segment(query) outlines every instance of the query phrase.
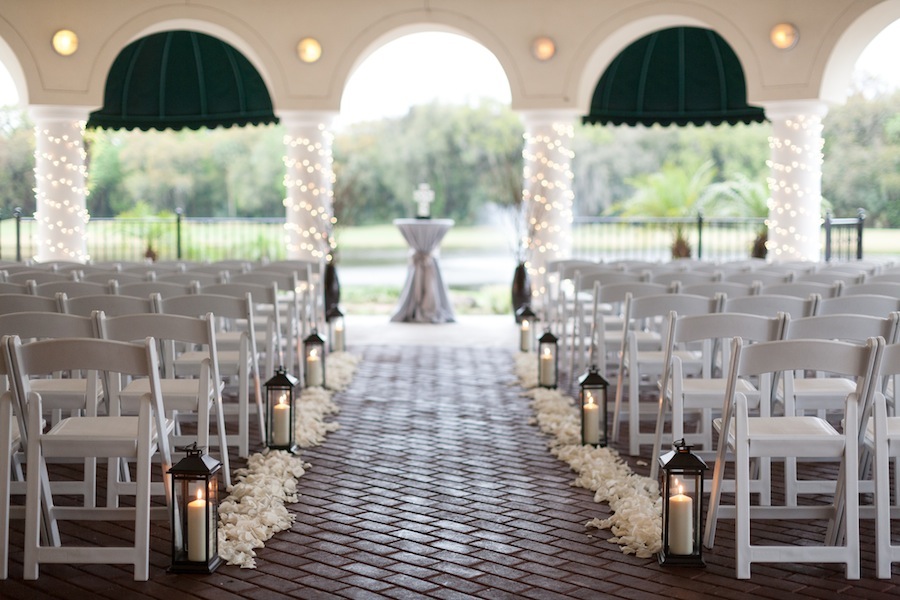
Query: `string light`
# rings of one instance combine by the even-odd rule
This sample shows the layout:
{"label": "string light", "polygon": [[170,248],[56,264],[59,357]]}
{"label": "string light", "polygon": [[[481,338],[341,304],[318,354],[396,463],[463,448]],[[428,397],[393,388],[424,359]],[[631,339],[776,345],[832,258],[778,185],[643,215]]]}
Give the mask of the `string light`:
{"label": "string light", "polygon": [[791,114],[779,115],[777,111],[768,115],[772,122],[773,134],[769,137],[770,159],[767,163],[770,173],[768,183],[770,194],[769,205],[769,217],[766,222],[769,232],[767,247],[771,257],[777,260],[817,260],[819,255],[819,237],[821,194],[821,170],[823,159],[822,110],[817,106],[808,112],[795,111]]}
{"label": "string light", "polygon": [[85,164],[86,154],[83,144],[84,121],[35,119],[36,148],[35,153],[35,193],[37,209],[35,213],[36,226],[37,261],[47,261],[57,259],[85,262],[90,258],[85,249],[89,213],[84,206],[88,192],[85,185],[87,171]]}
{"label": "string light", "polygon": [[526,219],[528,233],[524,242],[530,253],[530,259],[526,264],[532,280],[532,295],[542,298],[547,291],[546,266],[549,261],[567,257],[570,253],[574,192],[572,188],[573,177],[572,162],[574,155],[571,145],[575,130],[570,123],[554,122],[532,122],[526,129],[523,153],[524,165],[523,202],[527,208]]}
{"label": "string light", "polygon": [[283,139],[287,152],[284,157],[285,173],[284,182],[287,193],[284,203],[287,215],[285,227],[288,254],[293,257],[332,260],[335,244],[333,230],[336,220],[333,215],[333,186],[335,178],[332,166],[332,146],[333,136],[324,123],[288,126],[288,132]]}

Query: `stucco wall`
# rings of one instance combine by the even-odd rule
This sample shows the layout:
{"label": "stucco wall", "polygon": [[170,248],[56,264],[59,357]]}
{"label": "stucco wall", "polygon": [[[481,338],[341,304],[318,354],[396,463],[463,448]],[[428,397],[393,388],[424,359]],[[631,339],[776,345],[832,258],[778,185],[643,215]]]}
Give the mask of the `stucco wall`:
{"label": "stucco wall", "polygon": [[[0,4],[0,60],[12,72],[24,104],[60,104],[95,108],[101,105],[107,71],[122,47],[149,32],[185,27],[218,36],[241,50],[260,72],[269,87],[276,110],[339,110],[342,91],[354,68],[382,44],[414,31],[441,30],[463,34],[481,43],[495,54],[509,78],[514,110],[567,109],[586,112],[595,83],[614,56],[630,42],[656,29],[677,25],[702,25],[716,30],[731,44],[744,66],[749,102],[757,104],[786,100],[820,98],[830,102],[841,102],[856,58],[871,38],[900,15],[900,0],[713,0],[625,2],[618,0],[346,0],[197,0],[177,2],[158,0],[78,0],[11,0]],[[767,41],[770,28],[783,20],[797,25],[801,41],[792,50],[778,51]],[[79,35],[79,51],[69,58],[56,55],[49,44],[54,31],[69,27]],[[320,61],[309,66],[297,59],[296,44],[305,35],[320,39],[324,52]],[[557,42],[557,56],[541,63],[530,55],[531,40],[540,35],[550,36]]]}

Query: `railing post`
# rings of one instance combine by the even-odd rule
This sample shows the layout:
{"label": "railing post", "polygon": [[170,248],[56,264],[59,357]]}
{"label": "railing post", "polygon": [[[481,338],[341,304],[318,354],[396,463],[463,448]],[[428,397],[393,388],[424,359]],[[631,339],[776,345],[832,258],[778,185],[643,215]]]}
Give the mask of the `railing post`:
{"label": "railing post", "polygon": [[824,255],[825,262],[830,262],[832,253],[832,238],[831,240],[832,231],[831,214],[827,212],[824,220],[825,242],[825,257]]}
{"label": "railing post", "polygon": [[20,263],[22,259],[21,236],[21,225],[22,211],[21,207],[16,207],[14,210],[14,215],[16,222],[16,261]]}
{"label": "railing post", "polygon": [[697,259],[702,261],[703,255],[703,234],[704,218],[702,212],[698,212],[697,219],[697,237],[698,241],[697,246]]}
{"label": "railing post", "polygon": [[857,249],[856,256],[857,260],[862,260],[863,256],[863,237],[864,223],[866,216],[864,209],[860,208],[859,207],[857,215]]}
{"label": "railing post", "polygon": [[183,208],[179,207],[175,210],[176,214],[176,259],[181,261],[182,257],[182,230]]}

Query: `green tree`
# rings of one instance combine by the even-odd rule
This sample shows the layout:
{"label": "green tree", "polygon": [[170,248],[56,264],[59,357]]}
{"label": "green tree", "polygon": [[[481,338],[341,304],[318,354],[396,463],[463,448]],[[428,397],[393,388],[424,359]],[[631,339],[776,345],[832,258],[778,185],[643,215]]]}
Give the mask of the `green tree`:
{"label": "green tree", "polygon": [[[659,171],[634,178],[630,181],[636,191],[632,198],[613,208],[623,216],[639,216],[669,218],[676,218],[694,216],[702,209],[714,190],[712,184],[716,175],[716,169],[712,160],[708,160],[700,165],[665,163]],[[674,225],[674,238],[672,246],[673,257],[689,257],[691,250],[681,222]]]}
{"label": "green tree", "polygon": [[33,190],[35,186],[34,173],[34,128],[25,111],[12,107],[0,108],[0,216],[8,217],[16,207],[21,207],[26,215],[34,212],[35,206]]}

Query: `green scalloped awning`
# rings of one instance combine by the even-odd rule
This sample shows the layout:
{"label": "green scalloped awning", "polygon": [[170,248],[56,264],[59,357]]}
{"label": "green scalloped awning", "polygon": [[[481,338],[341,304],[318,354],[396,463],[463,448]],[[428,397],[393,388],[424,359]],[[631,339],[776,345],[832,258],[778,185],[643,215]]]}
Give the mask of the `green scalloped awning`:
{"label": "green scalloped awning", "polygon": [[232,46],[214,37],[191,31],[168,31],[147,36],[130,44],[121,51],[112,66],[107,77],[103,108],[91,113],[86,127],[92,128],[158,130],[187,128],[194,129],[278,123],[268,91],[260,75],[247,59]]}
{"label": "green scalloped awning", "polygon": [[744,73],[737,56],[724,39],[712,30],[693,27],[679,27],[657,31],[632,43],[613,60],[601,78],[594,92],[590,113],[582,119],[585,124],[645,125],[730,124],[760,122],[765,120],[763,108],[747,105]]}

